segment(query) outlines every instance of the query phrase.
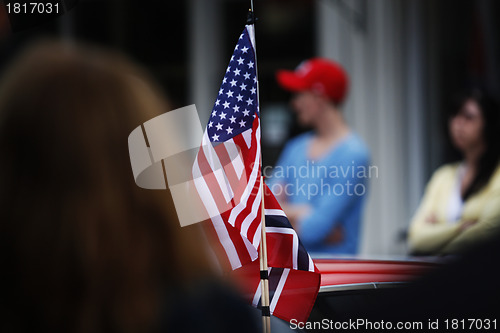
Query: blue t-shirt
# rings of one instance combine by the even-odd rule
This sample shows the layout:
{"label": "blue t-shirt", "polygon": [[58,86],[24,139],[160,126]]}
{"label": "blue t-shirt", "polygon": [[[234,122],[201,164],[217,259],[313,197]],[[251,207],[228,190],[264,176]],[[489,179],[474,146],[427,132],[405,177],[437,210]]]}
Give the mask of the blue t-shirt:
{"label": "blue t-shirt", "polygon": [[[277,197],[285,193],[290,204],[307,204],[311,206],[311,211],[298,222],[298,232],[300,240],[309,252],[320,253],[347,254],[354,254],[358,252],[363,204],[366,196],[368,180],[370,176],[369,159],[369,150],[359,136],[351,132],[321,157],[315,160],[308,158],[307,153],[314,133],[308,132],[289,141],[285,147],[270,177],[267,178],[267,184]],[[343,237],[341,242],[333,244],[327,240],[335,228],[340,225],[343,230]]]}

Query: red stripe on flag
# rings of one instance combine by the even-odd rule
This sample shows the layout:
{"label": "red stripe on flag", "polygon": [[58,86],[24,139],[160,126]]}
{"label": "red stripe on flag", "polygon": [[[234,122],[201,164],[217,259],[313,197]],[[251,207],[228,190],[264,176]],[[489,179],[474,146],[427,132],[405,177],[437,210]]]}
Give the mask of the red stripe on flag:
{"label": "red stripe on flag", "polygon": [[320,274],[304,271],[291,269],[274,311],[274,315],[282,319],[287,320],[295,319],[299,322],[306,322],[314,304],[316,299],[320,284]]}
{"label": "red stripe on flag", "polygon": [[232,161],[225,146],[226,145],[221,144],[217,146],[216,145],[215,150],[224,169],[224,171],[229,182],[230,186],[232,190],[235,195],[235,198],[239,198],[235,192],[237,190],[239,190],[240,184],[240,180],[238,177]]}
{"label": "red stripe on flag", "polygon": [[235,247],[243,266],[246,263],[251,262],[252,260],[242,236],[239,229],[234,227],[227,222],[229,216],[224,216],[230,212],[226,212],[221,216],[227,229],[231,239],[235,242]]}
{"label": "red stripe on flag", "polygon": [[279,263],[279,267],[293,267],[292,252],[293,254],[293,242],[294,238],[292,234],[271,233],[267,233],[266,238],[267,242],[268,256],[268,263]]}
{"label": "red stripe on flag", "polygon": [[250,184],[248,185],[253,187],[249,189],[251,190],[251,191],[245,206],[244,206],[242,210],[238,215],[235,221],[234,226],[240,229],[242,224],[244,220],[252,211],[252,207],[258,193],[258,189],[254,188],[260,185],[260,177],[257,177],[255,184]]}

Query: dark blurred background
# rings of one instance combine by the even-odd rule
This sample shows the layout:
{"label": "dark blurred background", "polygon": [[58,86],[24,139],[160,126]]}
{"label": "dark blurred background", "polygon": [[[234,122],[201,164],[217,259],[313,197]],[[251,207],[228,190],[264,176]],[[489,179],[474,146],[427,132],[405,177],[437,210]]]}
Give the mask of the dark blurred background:
{"label": "dark blurred background", "polygon": [[[264,165],[273,165],[285,141],[305,129],[298,128],[288,106],[289,94],[280,90],[274,79],[275,71],[282,68],[293,69],[304,59],[314,56],[328,57],[343,63],[351,79],[351,91],[344,109],[348,122],[366,140],[372,151],[372,163],[379,170],[371,179],[370,197],[365,215],[362,253],[376,255],[403,254],[407,251],[402,237],[432,171],[448,158],[448,140],[444,129],[447,100],[452,93],[473,84],[482,86],[498,95],[500,88],[499,19],[500,1],[490,0],[255,0],[255,8],[258,19],[256,34],[262,116]],[[3,2],[0,11],[0,71],[4,71],[9,62],[26,43],[44,36],[92,43],[120,50],[147,68],[162,86],[175,107],[196,103],[203,125],[207,120],[226,66],[237,39],[243,29],[250,0],[195,0],[175,1],[81,0],[65,14],[35,26],[13,31]]]}

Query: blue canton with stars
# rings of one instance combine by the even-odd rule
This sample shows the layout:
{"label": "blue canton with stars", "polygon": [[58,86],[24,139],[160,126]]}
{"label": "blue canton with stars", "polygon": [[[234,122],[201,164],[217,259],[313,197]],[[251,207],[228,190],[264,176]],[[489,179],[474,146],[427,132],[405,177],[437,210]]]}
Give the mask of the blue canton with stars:
{"label": "blue canton with stars", "polygon": [[252,127],[253,119],[258,115],[257,86],[257,80],[255,59],[255,55],[247,28],[245,28],[238,41],[228,66],[210,117],[207,127],[208,135],[211,142],[224,142]]}

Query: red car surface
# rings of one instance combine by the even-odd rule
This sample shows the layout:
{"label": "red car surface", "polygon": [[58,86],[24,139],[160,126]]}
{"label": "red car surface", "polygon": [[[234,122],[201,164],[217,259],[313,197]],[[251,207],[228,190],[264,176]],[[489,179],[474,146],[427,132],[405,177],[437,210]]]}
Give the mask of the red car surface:
{"label": "red car surface", "polygon": [[355,289],[378,288],[376,287],[394,283],[406,282],[414,279],[441,265],[437,262],[418,260],[376,260],[354,259],[314,259],[315,264],[321,273],[321,291],[338,289],[336,290],[345,289],[349,286]]}

